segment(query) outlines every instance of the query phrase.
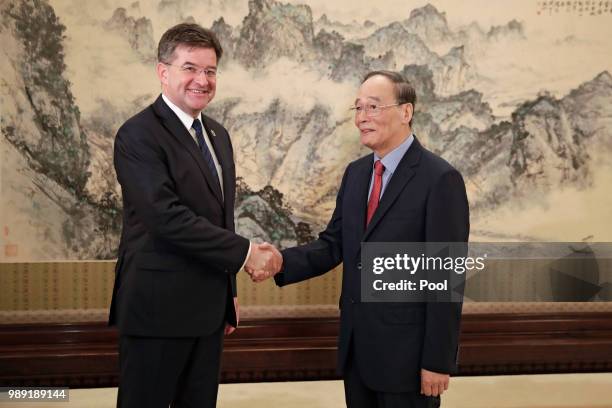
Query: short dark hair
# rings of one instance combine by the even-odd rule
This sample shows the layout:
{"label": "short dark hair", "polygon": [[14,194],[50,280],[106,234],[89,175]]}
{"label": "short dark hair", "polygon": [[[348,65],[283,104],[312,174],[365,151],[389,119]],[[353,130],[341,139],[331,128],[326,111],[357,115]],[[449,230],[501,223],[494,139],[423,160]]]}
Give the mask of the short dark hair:
{"label": "short dark hair", "polygon": [[214,50],[217,58],[218,63],[223,53],[222,47],[215,33],[208,29],[204,28],[197,24],[187,23],[182,23],[169,28],[162,36],[158,45],[158,62],[168,63],[173,57],[174,51],[179,45],[183,45],[191,47],[210,48]]}
{"label": "short dark hair", "polygon": [[[396,103],[400,104],[411,103],[414,109],[416,102],[416,91],[410,82],[401,74],[395,71],[383,70],[377,70],[367,73],[362,82],[362,84],[370,78],[374,76],[383,76],[390,80],[393,84],[395,89]],[[408,125],[412,126],[412,117]]]}

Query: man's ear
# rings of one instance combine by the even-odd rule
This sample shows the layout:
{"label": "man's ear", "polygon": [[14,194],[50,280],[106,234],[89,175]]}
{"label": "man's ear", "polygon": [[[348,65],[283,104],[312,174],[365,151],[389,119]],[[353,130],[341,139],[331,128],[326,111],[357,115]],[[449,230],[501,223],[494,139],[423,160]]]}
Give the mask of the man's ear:
{"label": "man's ear", "polygon": [[413,117],[414,111],[414,105],[411,103],[406,103],[404,112],[403,119],[402,121],[406,124],[409,124]]}
{"label": "man's ear", "polygon": [[159,79],[162,84],[167,85],[168,81],[168,78],[169,66],[161,62],[158,62],[156,68],[157,74]]}

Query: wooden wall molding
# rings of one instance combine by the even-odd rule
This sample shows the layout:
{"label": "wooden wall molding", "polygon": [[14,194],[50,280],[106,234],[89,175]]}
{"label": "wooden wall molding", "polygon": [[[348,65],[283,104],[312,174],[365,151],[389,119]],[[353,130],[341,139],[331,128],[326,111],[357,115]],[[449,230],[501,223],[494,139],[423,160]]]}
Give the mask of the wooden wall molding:
{"label": "wooden wall molding", "polygon": [[464,315],[461,336],[460,359],[460,375],[557,373],[570,372],[591,372],[612,371],[612,313],[582,313],[496,314]]}
{"label": "wooden wall molding", "polygon": [[[463,317],[459,363],[461,375],[517,374],[612,371],[612,313],[582,312],[578,313],[488,314],[468,314]],[[101,387],[116,386],[118,378],[117,331],[101,323],[61,324],[0,324],[0,386],[15,385],[49,385],[77,387]],[[336,338],[338,331],[338,318],[276,318],[245,321],[237,332],[226,339],[223,357],[222,382],[237,382],[336,379]]]}

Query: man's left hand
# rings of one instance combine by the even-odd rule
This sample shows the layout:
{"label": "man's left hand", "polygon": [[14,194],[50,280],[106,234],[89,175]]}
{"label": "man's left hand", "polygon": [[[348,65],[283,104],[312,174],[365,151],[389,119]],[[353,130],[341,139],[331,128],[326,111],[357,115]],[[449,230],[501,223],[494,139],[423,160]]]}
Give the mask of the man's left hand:
{"label": "man's left hand", "polygon": [[428,396],[439,396],[448,389],[450,375],[446,374],[438,373],[426,370],[427,369],[421,369],[421,394]]}
{"label": "man's left hand", "polygon": [[[238,299],[239,298],[235,297],[233,299],[235,308],[236,316],[236,326],[238,326],[239,322],[239,306]],[[236,328],[238,328],[233,326],[228,323],[227,322],[225,328],[224,333],[225,335],[229,335],[233,333],[236,329]]]}

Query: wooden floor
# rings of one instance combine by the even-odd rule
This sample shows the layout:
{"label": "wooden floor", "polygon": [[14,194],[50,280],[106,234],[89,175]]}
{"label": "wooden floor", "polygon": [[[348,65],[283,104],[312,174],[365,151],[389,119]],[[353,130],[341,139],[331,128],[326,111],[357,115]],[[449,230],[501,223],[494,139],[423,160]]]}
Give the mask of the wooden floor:
{"label": "wooden floor", "polygon": [[[442,408],[612,408],[612,372],[600,374],[566,374],[544,375],[462,377],[453,378],[448,392],[443,396]],[[219,389],[218,408],[267,408],[271,407],[304,408],[339,408],[344,407],[343,387],[341,381],[314,381],[308,382],[259,383],[241,384],[223,384]],[[0,407],[9,406],[23,408],[60,408],[64,407],[85,408],[110,408],[115,406],[116,388],[104,388],[100,389],[78,389],[70,390],[70,403],[0,403]]]}

